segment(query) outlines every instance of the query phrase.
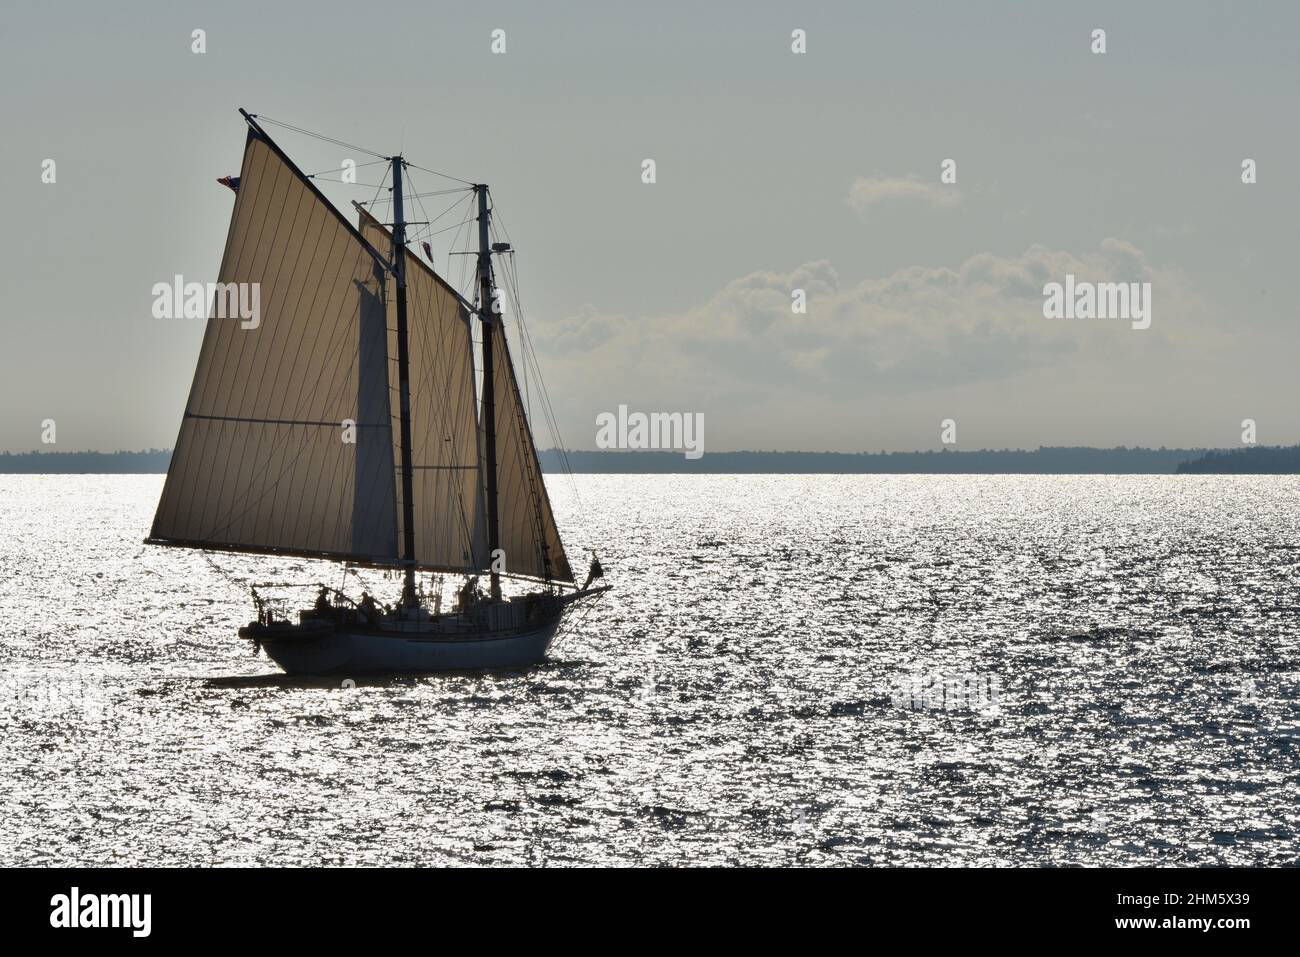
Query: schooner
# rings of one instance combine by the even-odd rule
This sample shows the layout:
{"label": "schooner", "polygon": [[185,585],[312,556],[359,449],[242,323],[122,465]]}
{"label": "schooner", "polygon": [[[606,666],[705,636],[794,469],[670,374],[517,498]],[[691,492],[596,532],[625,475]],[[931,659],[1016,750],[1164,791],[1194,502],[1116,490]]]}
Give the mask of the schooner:
{"label": "schooner", "polygon": [[[497,303],[492,257],[510,251],[508,243],[490,243],[489,187],[471,183],[477,205],[478,245],[475,301],[470,302],[407,248],[402,156],[382,157],[391,167],[391,224],[382,223],[360,204],[355,227],[267,134],[254,115],[241,110],[248,128],[240,176],[223,180],[236,194],[217,289],[255,282],[260,288],[260,317],[251,325],[210,314],[177,441],[147,544],[332,560],[355,566],[401,571],[402,597],[390,608],[322,586],[315,607],[298,612],[295,621],[278,617],[253,589],[257,620],[238,630],[290,674],[406,672],[524,666],[542,660],[565,612],[574,603],[609,589],[590,584],[603,573],[594,558],[585,583],[578,587],[558,533]],[[416,586],[421,571],[465,576],[451,609]],[[501,578],[522,579],[532,590],[506,597]],[[481,390],[475,372],[475,319],[481,330]]]}

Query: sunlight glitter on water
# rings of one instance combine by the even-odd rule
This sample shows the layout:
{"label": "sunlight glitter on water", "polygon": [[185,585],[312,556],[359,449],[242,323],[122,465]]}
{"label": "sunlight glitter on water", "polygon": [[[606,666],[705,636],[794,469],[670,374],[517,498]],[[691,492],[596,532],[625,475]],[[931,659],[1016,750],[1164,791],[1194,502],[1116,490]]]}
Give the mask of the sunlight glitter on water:
{"label": "sunlight glitter on water", "polygon": [[[1300,687],[1300,483],[1287,476],[852,476],[577,476],[578,490],[552,476],[551,496],[575,566],[594,547],[616,588],[591,613],[567,623],[548,664],[522,672],[369,682],[207,680],[275,673],[234,634],[251,615],[246,582],[338,582],[338,567],[296,560],[217,556],[143,546],[162,476],[0,476],[0,562],[5,570],[0,640],[0,864],[752,863],[757,864],[1300,864],[1295,801]],[[398,584],[371,573],[367,582],[395,593]]]}

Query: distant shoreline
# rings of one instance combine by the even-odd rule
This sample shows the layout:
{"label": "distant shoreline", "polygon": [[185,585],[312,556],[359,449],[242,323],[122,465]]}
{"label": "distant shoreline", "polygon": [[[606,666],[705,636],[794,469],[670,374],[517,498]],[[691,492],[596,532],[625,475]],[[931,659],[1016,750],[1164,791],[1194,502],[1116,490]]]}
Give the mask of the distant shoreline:
{"label": "distant shoreline", "polygon": [[[569,468],[575,473],[610,474],[1300,474],[1300,446],[1283,447],[1246,447],[1232,450],[1144,448],[1041,447],[1034,450],[996,450],[869,453],[740,451],[708,453],[693,461],[677,451],[568,451]],[[0,453],[0,474],[165,474],[171,455],[170,450],[150,449],[141,451]],[[552,449],[540,452],[541,466],[546,473],[564,472],[560,453]]]}
{"label": "distant shoreline", "polygon": [[85,451],[77,452],[36,451],[19,453],[0,452],[0,474],[150,474],[167,472],[172,450],[150,449],[139,451],[118,451],[110,453]]}

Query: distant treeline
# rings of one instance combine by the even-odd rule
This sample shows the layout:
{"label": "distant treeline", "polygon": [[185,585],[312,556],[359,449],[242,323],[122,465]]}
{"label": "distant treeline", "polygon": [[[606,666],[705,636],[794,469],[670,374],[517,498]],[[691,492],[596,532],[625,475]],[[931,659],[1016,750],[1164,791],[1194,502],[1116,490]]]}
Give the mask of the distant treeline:
{"label": "distant treeline", "polygon": [[1185,474],[1300,474],[1300,445],[1285,447],[1270,447],[1250,446],[1229,450],[1211,450],[1194,460],[1182,463],[1177,472]]}
{"label": "distant treeline", "polygon": [[[700,459],[689,460],[680,452],[652,451],[571,451],[567,453],[572,471],[582,473],[781,473],[804,474],[824,473],[1037,474],[1173,474],[1183,462],[1202,455],[1205,449],[1041,447],[1036,450],[1002,450],[857,453],[751,451],[706,453]],[[560,455],[554,449],[540,453],[544,472],[560,471]]]}
{"label": "distant treeline", "polygon": [[[569,468],[578,473],[653,473],[744,474],[749,473],[834,474],[839,473],[1008,474],[1300,474],[1300,446],[1287,447],[1250,447],[1234,450],[1061,447],[1041,447],[1035,450],[1000,450],[863,453],[747,451],[708,453],[692,461],[679,452],[655,451],[568,451]],[[143,451],[0,453],[0,473],[166,473],[171,451],[152,449]],[[560,452],[552,449],[539,453],[544,472],[562,471]]]}
{"label": "distant treeline", "polygon": [[144,451],[88,452],[50,452],[0,453],[0,473],[166,473],[171,455],[170,450],[149,449]]}

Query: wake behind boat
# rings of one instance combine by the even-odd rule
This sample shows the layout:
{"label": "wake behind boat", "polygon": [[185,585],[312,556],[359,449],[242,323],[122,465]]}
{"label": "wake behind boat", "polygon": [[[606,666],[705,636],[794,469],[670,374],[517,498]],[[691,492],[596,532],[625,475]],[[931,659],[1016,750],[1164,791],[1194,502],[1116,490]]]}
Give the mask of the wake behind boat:
{"label": "wake behind boat", "polygon": [[[253,589],[258,619],[239,631],[290,674],[409,672],[524,666],[542,661],[567,609],[609,588],[591,584],[604,573],[594,557],[585,583],[577,587],[553,515],[502,322],[492,258],[512,252],[509,243],[492,242],[488,186],[468,184],[477,205],[478,243],[474,301],[469,301],[408,249],[402,178],[410,165],[402,156],[384,157],[391,170],[392,222],[385,225],[358,204],[359,224],[353,227],[267,134],[254,115],[241,111],[249,127],[240,176],[221,180],[237,192],[217,289],[258,305],[253,321],[233,321],[213,303],[185,413],[148,544],[334,560],[353,566],[400,570],[402,595],[391,608],[322,587],[314,607],[283,618]],[[466,576],[450,611],[441,610],[441,589],[429,596],[416,583],[421,571]],[[533,585],[523,594],[503,596],[503,577]],[[475,374],[474,316],[481,327],[481,379]]]}

